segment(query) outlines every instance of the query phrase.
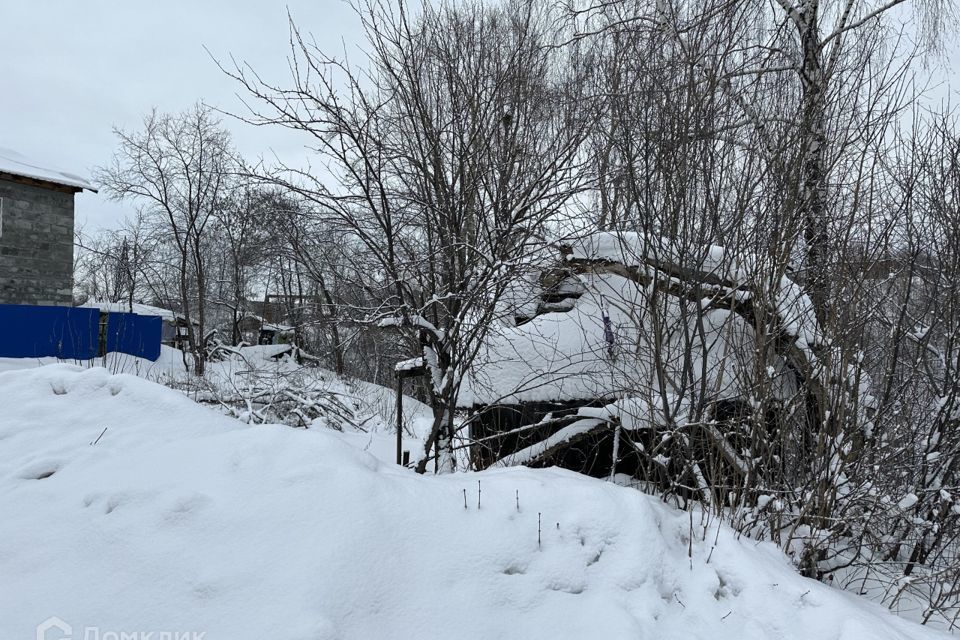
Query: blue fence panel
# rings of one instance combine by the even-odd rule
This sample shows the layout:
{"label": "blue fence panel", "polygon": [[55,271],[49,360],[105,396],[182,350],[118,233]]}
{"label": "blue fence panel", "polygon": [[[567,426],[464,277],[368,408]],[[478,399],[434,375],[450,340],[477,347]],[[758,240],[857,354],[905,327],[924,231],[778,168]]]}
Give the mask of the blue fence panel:
{"label": "blue fence panel", "polygon": [[0,305],[0,357],[34,358],[39,357],[56,357],[66,359],[87,360],[97,356],[99,341],[99,323],[100,313],[98,309],[24,305]]}
{"label": "blue fence panel", "polygon": [[155,361],[159,358],[161,339],[161,318],[157,316],[143,316],[131,313],[109,313],[107,321],[106,352],[119,352]]}

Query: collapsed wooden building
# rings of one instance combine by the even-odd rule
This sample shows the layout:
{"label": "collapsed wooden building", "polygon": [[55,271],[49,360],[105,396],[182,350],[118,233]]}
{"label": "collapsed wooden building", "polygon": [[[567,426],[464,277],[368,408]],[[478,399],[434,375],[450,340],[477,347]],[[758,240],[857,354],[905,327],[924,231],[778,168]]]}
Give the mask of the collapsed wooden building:
{"label": "collapsed wooden building", "polygon": [[472,464],[479,469],[495,465],[561,466],[600,477],[624,474],[640,481],[710,499],[723,499],[724,491],[737,491],[751,474],[776,467],[787,474],[799,447],[811,446],[805,439],[828,420],[822,382],[824,369],[816,355],[823,347],[811,301],[781,267],[715,246],[680,245],[673,241],[630,233],[599,233],[562,247],[559,263],[535,277],[529,304],[518,306],[513,320],[493,326],[467,376],[458,404],[467,413]]}

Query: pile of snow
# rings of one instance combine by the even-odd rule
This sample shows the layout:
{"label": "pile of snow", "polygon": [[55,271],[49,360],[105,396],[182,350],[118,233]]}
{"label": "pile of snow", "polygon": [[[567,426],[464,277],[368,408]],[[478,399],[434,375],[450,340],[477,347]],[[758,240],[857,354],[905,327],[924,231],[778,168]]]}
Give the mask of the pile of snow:
{"label": "pile of snow", "polygon": [[207,640],[303,640],[393,638],[691,638],[875,640],[942,637],[872,604],[797,575],[774,545],[739,539],[728,529],[674,510],[634,490],[556,470],[506,469],[481,473],[423,477],[362,452],[331,431],[244,424],[195,403],[180,393],[136,377],[65,365],[0,373],[0,395],[17,401],[5,403],[0,421],[0,638],[34,638],[36,626],[54,615],[71,626],[74,638],[127,634],[200,633]]}

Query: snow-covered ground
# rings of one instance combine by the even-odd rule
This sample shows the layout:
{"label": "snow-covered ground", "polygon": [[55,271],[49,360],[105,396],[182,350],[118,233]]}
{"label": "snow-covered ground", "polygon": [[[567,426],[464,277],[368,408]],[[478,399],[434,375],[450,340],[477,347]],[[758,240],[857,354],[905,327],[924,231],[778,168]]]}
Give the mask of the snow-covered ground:
{"label": "snow-covered ground", "polygon": [[172,633],[201,634],[207,640],[300,640],[394,638],[491,638],[824,639],[869,640],[947,637],[896,617],[877,605],[797,575],[776,546],[736,537],[726,526],[707,525],[634,490],[558,470],[499,469],[481,473],[426,477],[378,460],[330,430],[243,424],[151,381],[102,369],[58,364],[0,374],[0,639],[34,638],[36,626],[55,615],[75,638]]}
{"label": "snow-covered ground", "polygon": [[[162,347],[160,357],[155,362],[120,353],[113,353],[87,361],[74,361],[70,363],[83,368],[103,367],[113,374],[126,373],[176,388],[196,400],[202,400],[224,411],[228,409],[220,400],[252,386],[270,387],[277,394],[287,388],[303,396],[305,388],[316,393],[329,393],[353,410],[362,422],[361,429],[346,428],[339,436],[385,461],[394,461],[396,457],[396,404],[395,390],[361,380],[344,380],[331,371],[318,367],[301,367],[290,356],[276,359],[272,356],[290,349],[287,345],[258,345],[239,349],[237,355],[208,363],[205,378],[201,381],[186,371],[183,352],[167,346]],[[432,411],[428,406],[408,396],[404,396],[403,413],[404,430],[403,451],[409,451],[411,461],[419,460],[423,454],[422,442],[432,423]],[[53,358],[26,359],[0,358],[0,371],[21,371],[64,362]],[[312,426],[318,428],[329,426],[328,421],[317,419]],[[239,409],[236,413],[249,422],[251,417]]]}

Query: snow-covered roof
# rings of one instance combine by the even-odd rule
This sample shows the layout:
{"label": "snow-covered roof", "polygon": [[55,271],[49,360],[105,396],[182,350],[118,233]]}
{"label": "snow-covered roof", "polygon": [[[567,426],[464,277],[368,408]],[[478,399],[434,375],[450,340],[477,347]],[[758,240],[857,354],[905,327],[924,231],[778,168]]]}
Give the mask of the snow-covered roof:
{"label": "snow-covered roof", "polygon": [[11,149],[0,147],[0,172],[65,186],[96,192],[97,190],[89,180],[75,174],[67,172],[46,163],[41,163],[27,157]]}
{"label": "snow-covered roof", "polygon": [[[650,291],[645,285],[613,272],[599,271],[572,275],[570,281],[559,283],[558,289],[581,294],[567,311],[546,312],[519,326],[493,325],[462,385],[458,404],[465,407],[526,402],[578,401],[620,397],[626,389],[652,385],[657,369],[653,363],[653,349],[659,349],[660,370],[675,373],[680,380],[686,351],[691,350],[693,377],[705,370],[706,381],[717,397],[736,397],[750,368],[732,354],[752,353],[753,347],[743,347],[754,340],[752,328],[726,308],[710,308],[703,315],[703,335],[693,325],[688,332],[679,328],[696,321],[696,315],[682,307],[696,302],[660,296],[655,318],[651,317]],[[649,239],[636,234],[597,233],[573,244],[570,259],[585,262],[605,262],[651,270],[645,260],[656,252],[656,263],[664,268],[681,267],[729,283],[727,290],[749,281],[751,272],[758,265],[750,255],[735,255],[716,245],[681,249],[663,238]],[[810,300],[796,283],[783,276],[773,299],[785,330],[804,348],[820,340]],[[775,384],[787,384],[780,375]],[[731,293],[749,295],[747,289]]]}
{"label": "snow-covered roof", "polygon": [[625,231],[615,232],[605,231],[578,237],[569,243],[570,251],[569,259],[588,262],[593,261],[613,262],[633,267],[639,266],[652,259],[660,264],[686,268],[713,274],[734,281],[743,280],[756,261],[750,254],[733,252],[722,246],[684,242],[661,236]]}
{"label": "snow-covered roof", "polygon": [[105,313],[133,313],[138,315],[151,316],[158,316],[165,320],[172,321],[181,316],[170,310],[139,303],[130,304],[125,302],[112,302],[91,300],[87,300],[81,307],[86,308],[96,308]]}
{"label": "snow-covered roof", "polygon": [[416,370],[425,366],[425,359],[421,356],[400,361],[396,363],[394,369],[397,373]]}
{"label": "snow-covered roof", "polygon": [[[693,272],[739,287],[760,275],[768,277],[763,260],[748,252],[730,250],[722,246],[679,242],[670,238],[633,232],[598,232],[575,239],[570,245],[570,260],[585,262],[610,262],[632,267],[641,267],[653,263],[658,264],[671,277],[682,271]],[[801,286],[786,276],[781,276],[772,297],[775,308],[789,333],[806,345],[817,345],[822,340],[812,302]]]}
{"label": "snow-covered roof", "polygon": [[[584,400],[611,397],[626,383],[620,370],[624,364],[634,365],[637,361],[620,358],[618,363],[610,359],[604,332],[603,307],[607,308],[612,323],[617,330],[617,340],[636,342],[636,325],[630,322],[629,308],[640,304],[639,293],[633,283],[617,275],[605,274],[586,277],[586,293],[578,299],[570,311],[545,313],[520,326],[493,325],[474,362],[461,391],[458,403],[462,406],[488,405],[502,403]],[[616,309],[610,304],[617,300]]]}
{"label": "snow-covered roof", "polygon": [[239,351],[246,359],[255,358],[260,360],[264,360],[272,358],[276,358],[282,355],[292,352],[294,348],[291,344],[270,344],[268,345],[248,345],[240,348]]}

